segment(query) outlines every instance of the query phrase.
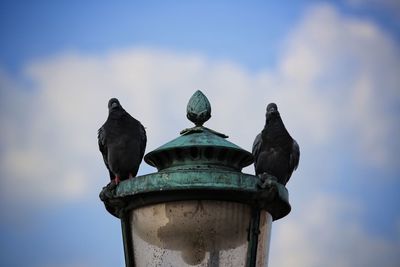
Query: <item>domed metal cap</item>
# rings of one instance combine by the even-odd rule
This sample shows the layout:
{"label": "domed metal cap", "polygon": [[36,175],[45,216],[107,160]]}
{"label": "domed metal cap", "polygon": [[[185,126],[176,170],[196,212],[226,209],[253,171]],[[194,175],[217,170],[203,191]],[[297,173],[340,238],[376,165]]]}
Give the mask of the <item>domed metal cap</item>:
{"label": "domed metal cap", "polygon": [[211,117],[211,105],[203,93],[197,90],[188,102],[187,109],[187,117],[197,126],[181,131],[181,136],[167,143],[146,155],[144,159],[148,164],[155,167],[159,170],[170,169],[216,168],[221,169],[229,169],[239,171],[244,167],[250,165],[253,161],[253,157],[251,153],[226,140],[226,136],[201,125]]}

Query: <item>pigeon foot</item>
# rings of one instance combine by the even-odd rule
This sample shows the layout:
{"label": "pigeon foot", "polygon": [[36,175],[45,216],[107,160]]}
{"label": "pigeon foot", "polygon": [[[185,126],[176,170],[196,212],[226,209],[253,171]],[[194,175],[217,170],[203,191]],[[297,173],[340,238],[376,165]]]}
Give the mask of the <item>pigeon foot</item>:
{"label": "pigeon foot", "polygon": [[257,184],[260,188],[264,189],[268,187],[271,187],[272,184],[278,182],[278,179],[276,177],[265,172],[261,174],[259,174],[259,178],[260,178]]}
{"label": "pigeon foot", "polygon": [[269,203],[275,199],[277,195],[279,190],[278,187],[278,179],[274,176],[267,173],[258,174],[259,178],[257,185],[260,188],[258,197],[264,201],[265,203]]}

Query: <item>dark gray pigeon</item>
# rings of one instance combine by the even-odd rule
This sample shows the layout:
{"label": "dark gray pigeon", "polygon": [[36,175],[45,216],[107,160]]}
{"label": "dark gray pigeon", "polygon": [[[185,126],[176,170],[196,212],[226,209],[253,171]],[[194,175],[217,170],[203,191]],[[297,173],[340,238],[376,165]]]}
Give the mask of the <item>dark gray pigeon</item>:
{"label": "dark gray pigeon", "polygon": [[278,111],[277,105],[275,103],[271,103],[267,106],[266,121],[264,128],[261,133],[257,135],[254,142],[252,151],[255,161],[255,171],[256,175],[262,175],[265,173],[273,176],[277,178],[279,183],[286,185],[293,172],[298,166],[300,156],[300,152],[298,144],[290,135],[286,129]]}
{"label": "dark gray pigeon", "polygon": [[99,150],[101,151],[106,166],[109,171],[110,179],[117,184],[121,181],[136,176],[145,151],[147,139],[145,130],[142,124],[124,110],[116,98],[110,99],[108,104],[109,114],[107,120],[98,131],[98,138]]}

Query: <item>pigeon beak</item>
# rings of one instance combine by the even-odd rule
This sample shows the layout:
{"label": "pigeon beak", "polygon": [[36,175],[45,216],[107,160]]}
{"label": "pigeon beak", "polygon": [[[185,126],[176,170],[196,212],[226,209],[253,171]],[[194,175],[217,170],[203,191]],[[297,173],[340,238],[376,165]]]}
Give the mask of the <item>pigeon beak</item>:
{"label": "pigeon beak", "polygon": [[113,109],[117,107],[118,107],[118,103],[116,102],[114,102],[112,103],[110,108]]}

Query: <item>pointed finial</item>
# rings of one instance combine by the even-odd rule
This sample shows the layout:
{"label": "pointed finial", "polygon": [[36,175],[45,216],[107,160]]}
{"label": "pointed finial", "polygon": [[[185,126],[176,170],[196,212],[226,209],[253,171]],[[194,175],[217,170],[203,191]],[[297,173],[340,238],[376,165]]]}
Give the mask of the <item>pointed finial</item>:
{"label": "pointed finial", "polygon": [[192,96],[189,101],[187,105],[187,118],[191,121],[197,126],[202,126],[204,122],[206,122],[211,116],[211,107],[210,103],[205,95],[199,90],[197,90]]}

